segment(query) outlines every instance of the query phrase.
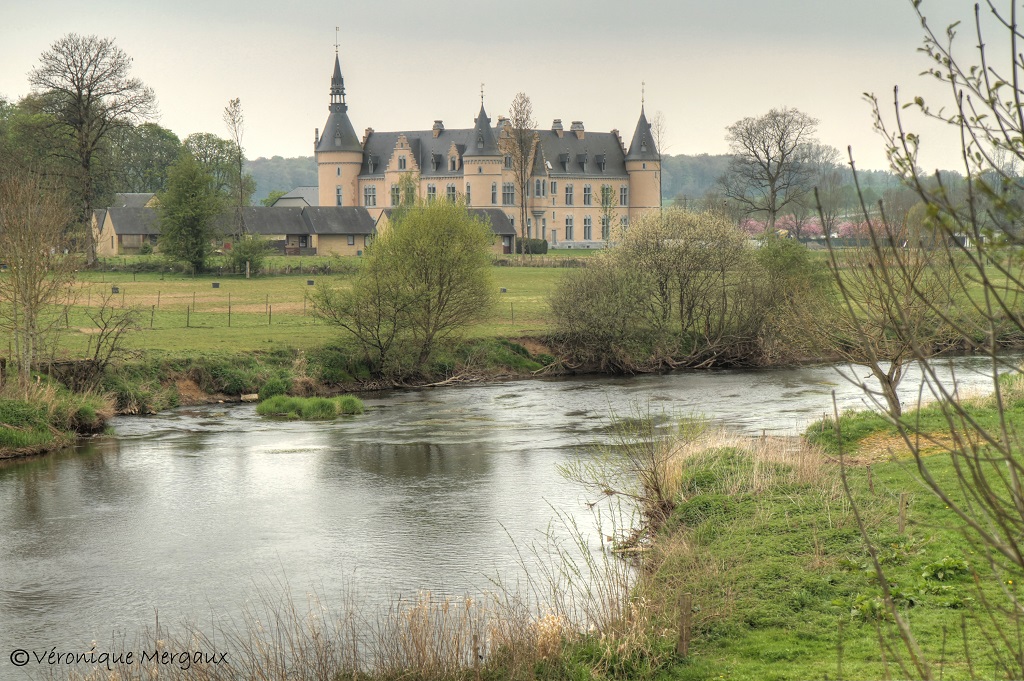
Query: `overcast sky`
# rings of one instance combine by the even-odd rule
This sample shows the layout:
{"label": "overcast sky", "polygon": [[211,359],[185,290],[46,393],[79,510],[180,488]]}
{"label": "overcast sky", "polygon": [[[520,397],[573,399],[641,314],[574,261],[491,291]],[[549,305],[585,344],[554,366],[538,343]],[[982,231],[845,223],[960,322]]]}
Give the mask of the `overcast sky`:
{"label": "overcast sky", "polygon": [[[134,73],[157,92],[161,124],[183,137],[198,131],[227,136],[220,114],[230,98],[241,97],[246,123],[244,143],[248,157],[311,155],[314,130],[326,121],[336,26],[340,27],[340,52],[351,119],[357,131],[429,129],[436,118],[450,128],[470,127],[479,106],[481,81],[490,117],[505,113],[518,90],[530,95],[539,125],[546,128],[554,118],[583,121],[588,130],[620,130],[628,143],[640,112],[642,82],[646,82],[646,111],[663,113],[667,126],[664,154],[726,153],[725,127],[741,118],[763,114],[773,107],[795,107],[820,120],[819,139],[844,151],[851,144],[859,168],[886,168],[884,151],[862,93],[873,92],[890,103],[894,84],[906,95],[925,94],[934,101],[949,96],[918,74],[929,65],[918,51],[922,34],[909,0],[581,0],[520,0],[504,2],[441,0],[305,0],[301,3],[225,0],[0,0],[0,94],[15,99],[28,93],[27,74],[47,47],[69,31],[113,38],[134,60]],[[922,122],[924,167],[958,168],[955,140]],[[965,0],[923,0],[936,26],[971,17],[973,3]]]}

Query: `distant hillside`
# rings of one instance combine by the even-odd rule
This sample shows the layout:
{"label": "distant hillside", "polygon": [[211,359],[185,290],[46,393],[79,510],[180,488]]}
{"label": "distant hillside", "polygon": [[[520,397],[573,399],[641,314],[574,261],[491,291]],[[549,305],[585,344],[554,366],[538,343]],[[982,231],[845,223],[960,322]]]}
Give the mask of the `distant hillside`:
{"label": "distant hillside", "polygon": [[664,155],[662,161],[662,198],[667,203],[671,203],[677,196],[689,200],[701,198],[714,187],[716,180],[726,172],[730,156],[701,154],[696,156],[682,155]]}
{"label": "distant hillside", "polygon": [[256,189],[253,199],[253,205],[257,205],[273,191],[277,190],[287,192],[299,186],[316,186],[318,182],[315,160],[313,156],[289,158],[275,156],[269,159],[263,157],[247,161],[246,171],[252,175],[256,183]]}
{"label": "distant hillside", "polygon": [[[664,155],[662,162],[663,167],[662,188],[663,200],[668,204],[678,197],[690,200],[699,199],[714,188],[716,180],[726,172],[730,155],[694,155]],[[256,191],[252,201],[255,206],[274,190],[289,191],[299,186],[316,186],[318,181],[314,156],[287,158],[275,156],[269,159],[263,157],[247,162],[247,172],[252,174],[256,182]],[[894,177],[886,171],[860,171],[862,184],[868,186],[878,185],[880,189],[897,185]]]}

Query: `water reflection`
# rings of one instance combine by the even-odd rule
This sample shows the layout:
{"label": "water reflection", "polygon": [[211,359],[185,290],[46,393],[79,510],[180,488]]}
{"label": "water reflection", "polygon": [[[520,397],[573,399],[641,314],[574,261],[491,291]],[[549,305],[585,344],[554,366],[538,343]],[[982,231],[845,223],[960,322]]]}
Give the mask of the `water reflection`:
{"label": "water reflection", "polygon": [[[296,591],[300,603],[310,585],[320,585],[328,601],[353,587],[368,601],[422,590],[456,593],[487,588],[493,575],[516,576],[517,551],[542,535],[558,511],[576,515],[589,527],[580,490],[562,479],[556,469],[577,452],[609,441],[609,414],[661,414],[676,416],[699,414],[748,433],[795,433],[829,410],[833,389],[842,408],[864,404],[859,391],[828,367],[807,367],[784,371],[681,374],[620,379],[597,378],[520,382],[442,390],[398,392],[370,397],[366,415],[316,425],[258,418],[252,405],[210,407],[115,420],[116,435],[47,457],[0,466],[0,649],[82,645],[118,630],[132,636],[158,613],[166,623],[187,615],[237,614],[256,582],[282,575]],[[957,359],[957,372],[967,385],[986,385],[983,360]],[[904,383],[907,397],[917,390],[913,371]]]}

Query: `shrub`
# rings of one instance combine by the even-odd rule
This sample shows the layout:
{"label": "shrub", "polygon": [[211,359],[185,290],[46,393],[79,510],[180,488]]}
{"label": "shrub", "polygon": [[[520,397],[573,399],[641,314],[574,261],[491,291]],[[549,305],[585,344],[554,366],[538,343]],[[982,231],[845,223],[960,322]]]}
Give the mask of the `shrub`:
{"label": "shrub", "polygon": [[518,254],[526,253],[533,254],[548,254],[548,241],[541,239],[529,238],[524,240],[517,237],[515,241],[515,252]]}
{"label": "shrub", "polygon": [[338,406],[338,413],[349,415],[362,414],[365,410],[364,405],[361,399],[352,395],[344,395],[339,397],[335,398]]}
{"label": "shrub", "polygon": [[290,382],[280,377],[274,377],[265,382],[263,387],[259,392],[259,400],[264,401],[272,397],[280,395],[286,395],[290,389]]}

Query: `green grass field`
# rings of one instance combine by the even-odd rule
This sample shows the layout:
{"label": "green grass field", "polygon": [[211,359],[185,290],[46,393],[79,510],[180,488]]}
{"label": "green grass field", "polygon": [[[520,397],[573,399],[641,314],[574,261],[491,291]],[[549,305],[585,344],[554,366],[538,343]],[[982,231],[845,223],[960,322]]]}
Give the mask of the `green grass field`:
{"label": "green grass field", "polygon": [[[286,348],[305,349],[323,344],[338,335],[338,330],[315,321],[309,296],[316,283],[342,285],[351,280],[351,275],[296,274],[254,277],[248,280],[238,275],[201,275],[194,277],[178,274],[119,272],[85,272],[79,277],[63,343],[70,354],[85,352],[94,325],[86,316],[100,307],[103,296],[108,294],[116,307],[136,307],[141,313],[141,331],[132,334],[131,347],[175,353],[217,350],[247,351]],[[562,268],[518,267],[493,267],[492,274],[498,300],[487,321],[469,330],[469,337],[516,337],[546,333],[551,319],[547,301],[566,269]]]}

